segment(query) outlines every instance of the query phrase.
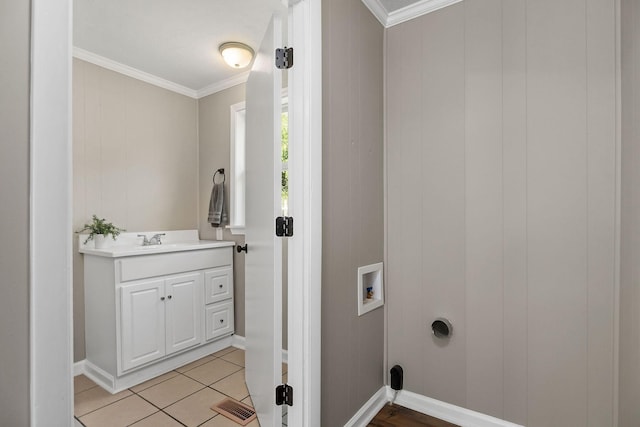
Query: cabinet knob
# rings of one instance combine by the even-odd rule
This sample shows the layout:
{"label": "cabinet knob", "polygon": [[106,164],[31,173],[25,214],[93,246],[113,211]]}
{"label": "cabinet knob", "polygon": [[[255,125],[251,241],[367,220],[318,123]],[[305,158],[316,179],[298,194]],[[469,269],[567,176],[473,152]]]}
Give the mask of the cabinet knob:
{"label": "cabinet knob", "polygon": [[224,320],[222,319],[220,319],[220,323],[224,323]]}
{"label": "cabinet knob", "polygon": [[172,295],[170,295],[166,298],[171,299],[172,299]]}
{"label": "cabinet knob", "polygon": [[222,283],[221,285],[220,283],[219,288],[222,289],[223,287]]}
{"label": "cabinet knob", "polygon": [[161,297],[160,300],[163,301],[165,300],[165,297]]}

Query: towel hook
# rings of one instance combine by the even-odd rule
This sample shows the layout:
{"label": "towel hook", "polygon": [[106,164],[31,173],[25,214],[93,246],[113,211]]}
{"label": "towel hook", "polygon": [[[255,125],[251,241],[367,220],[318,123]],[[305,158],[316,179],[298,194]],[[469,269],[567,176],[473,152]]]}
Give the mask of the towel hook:
{"label": "towel hook", "polygon": [[223,179],[222,183],[224,184],[226,180],[225,171],[224,173],[224,168],[220,168],[214,173],[213,178],[213,183],[216,184],[216,183],[215,179],[217,174],[221,174],[223,178]]}

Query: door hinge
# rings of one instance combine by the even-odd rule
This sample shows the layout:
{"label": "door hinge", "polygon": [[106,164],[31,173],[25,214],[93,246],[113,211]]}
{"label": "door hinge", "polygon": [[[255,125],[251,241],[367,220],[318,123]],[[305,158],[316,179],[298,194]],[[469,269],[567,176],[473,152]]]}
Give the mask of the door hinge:
{"label": "door hinge", "polygon": [[289,47],[288,49],[285,45],[285,48],[277,48],[275,52],[275,62],[276,68],[281,69],[287,69],[292,68],[293,64],[293,48]]}
{"label": "door hinge", "polygon": [[284,404],[289,406],[293,406],[293,388],[287,384],[283,384],[276,387],[276,405],[280,406]]}
{"label": "door hinge", "polygon": [[293,237],[293,217],[276,217],[276,236],[281,237]]}

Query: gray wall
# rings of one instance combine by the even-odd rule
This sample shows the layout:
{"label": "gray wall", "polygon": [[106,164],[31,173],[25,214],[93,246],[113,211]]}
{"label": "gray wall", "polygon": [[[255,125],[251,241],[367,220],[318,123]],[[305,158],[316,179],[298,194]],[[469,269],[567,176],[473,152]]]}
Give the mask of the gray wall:
{"label": "gray wall", "polygon": [[[469,0],[388,29],[387,61],[388,257],[388,363],[403,365],[407,390],[529,426],[611,426],[614,418],[615,184],[616,127],[615,58],[615,3],[608,0]],[[451,318],[454,334],[446,345],[433,339],[429,326],[438,315]]]}
{"label": "gray wall", "polygon": [[323,173],[322,328],[322,426],[343,426],[367,400],[383,385],[384,313],[382,309],[377,309],[361,317],[357,317],[357,267],[382,261],[383,255],[383,28],[359,0],[323,0],[322,5],[323,61]]}
{"label": "gray wall", "polygon": [[[198,228],[198,157],[197,100],[143,82],[74,58],[73,79],[73,182],[74,208],[73,229],[78,230],[96,214],[129,231],[194,229]],[[84,360],[84,318],[83,259],[77,250],[78,238],[74,235],[74,360]]]}
{"label": "gray wall", "polygon": [[640,261],[640,81],[640,6],[636,0],[622,0],[622,188],[621,255],[620,324],[620,368],[619,413],[620,427],[630,427],[637,426],[640,419]]}
{"label": "gray wall", "polygon": [[0,306],[0,426],[29,426],[29,275],[28,271],[29,253],[29,147],[30,3],[2,1],[0,5],[0,50],[1,54],[0,77],[0,233],[3,243],[0,247],[0,271],[2,275]]}
{"label": "gray wall", "polygon": [[[207,222],[209,203],[211,194],[213,173],[220,168],[225,168],[226,178],[225,190],[229,196],[229,180],[231,176],[230,161],[230,106],[245,100],[245,84],[241,84],[205,97],[198,100],[199,160],[199,209],[198,213],[200,238],[205,239],[215,240],[216,236],[215,229]],[[245,325],[244,292],[245,286],[244,263],[245,254],[234,251],[234,287],[235,309],[235,330],[238,335],[245,336]],[[234,235],[226,228],[223,233],[224,240],[232,240],[241,245],[244,245],[244,235]]]}

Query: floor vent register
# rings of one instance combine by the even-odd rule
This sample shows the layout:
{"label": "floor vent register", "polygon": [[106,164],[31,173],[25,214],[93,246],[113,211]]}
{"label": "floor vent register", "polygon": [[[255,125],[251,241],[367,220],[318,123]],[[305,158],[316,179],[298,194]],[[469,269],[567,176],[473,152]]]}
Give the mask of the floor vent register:
{"label": "floor vent register", "polygon": [[233,399],[228,398],[212,406],[211,409],[239,424],[245,426],[255,419],[256,419],[256,413],[251,407]]}

